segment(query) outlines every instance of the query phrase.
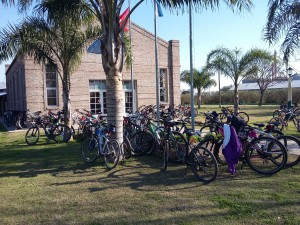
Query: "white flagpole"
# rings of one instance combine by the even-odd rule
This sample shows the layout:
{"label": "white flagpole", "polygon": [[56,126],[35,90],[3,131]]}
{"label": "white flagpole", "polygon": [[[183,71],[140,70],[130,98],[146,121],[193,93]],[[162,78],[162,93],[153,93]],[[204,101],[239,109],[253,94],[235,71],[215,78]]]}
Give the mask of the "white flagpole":
{"label": "white flagpole", "polygon": [[193,50],[192,30],[192,7],[190,2],[189,5],[189,21],[190,39],[190,77],[191,95],[191,123],[193,131],[195,129],[194,106],[194,85],[193,81],[194,77],[193,70],[193,53],[192,48]]}
{"label": "white flagpole", "polygon": [[[130,72],[131,76],[131,80],[132,96],[132,112],[133,114],[136,110],[136,102],[134,86],[133,69],[132,61],[131,59]],[[130,41],[131,53],[131,57],[133,57],[132,44],[131,27],[131,19],[129,16],[129,29]],[[130,10],[130,0],[128,0],[129,8]]]}
{"label": "white flagpole", "polygon": [[160,101],[159,97],[160,97],[159,85],[159,81],[158,64],[158,54],[157,37],[157,20],[156,16],[157,6],[155,0],[154,1],[154,18],[155,42],[155,62],[156,86],[156,113],[157,125],[159,125],[159,120],[160,116],[159,107]]}

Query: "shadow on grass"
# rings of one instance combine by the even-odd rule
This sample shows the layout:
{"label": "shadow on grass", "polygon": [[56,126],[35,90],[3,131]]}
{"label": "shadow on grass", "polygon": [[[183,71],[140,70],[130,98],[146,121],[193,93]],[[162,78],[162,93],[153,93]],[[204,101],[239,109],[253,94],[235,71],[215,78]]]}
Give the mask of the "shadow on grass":
{"label": "shadow on grass", "polygon": [[[217,182],[226,182],[226,186],[230,186],[233,180],[244,180],[246,174],[247,182],[267,177],[258,174],[246,167],[242,170],[238,168],[239,176],[231,176],[227,171],[227,166],[219,166],[219,174],[217,180],[209,184],[205,184],[197,180],[192,171],[182,164],[170,164],[166,172],[161,171],[162,160],[159,156],[149,155],[129,159],[128,161],[122,162],[113,170],[107,170],[104,165],[103,159],[101,157],[94,163],[89,164],[84,162],[81,157],[81,142],[74,141],[62,144],[46,144],[45,139],[33,146],[27,146],[24,142],[21,135],[15,137],[14,142],[6,142],[5,145],[0,147],[0,177],[18,177],[22,178],[35,177],[42,174],[50,174],[53,176],[63,177],[78,176],[78,180],[72,181],[62,179],[61,182],[57,182],[52,184],[58,186],[91,182],[96,184],[95,187],[90,187],[89,192],[95,192],[113,188],[117,189],[121,185],[140,191],[154,191],[165,190],[165,187],[181,189],[193,188],[206,185],[213,185]],[[183,185],[192,182],[193,185]],[[100,184],[106,182],[105,186]],[[84,175],[84,179],[80,178]]]}
{"label": "shadow on grass", "polygon": [[7,131],[4,125],[0,122],[0,132],[7,132]]}
{"label": "shadow on grass", "polygon": [[34,177],[41,174],[45,174],[49,173],[53,175],[66,171],[75,171],[84,170],[92,166],[85,164],[81,158],[80,148],[80,144],[74,141],[69,143],[59,144],[54,144],[52,143],[48,144],[42,141],[37,144],[33,146],[29,146],[22,140],[18,140],[10,144],[6,144],[0,148],[0,164],[1,170],[0,177],[8,177],[12,176],[23,177]]}

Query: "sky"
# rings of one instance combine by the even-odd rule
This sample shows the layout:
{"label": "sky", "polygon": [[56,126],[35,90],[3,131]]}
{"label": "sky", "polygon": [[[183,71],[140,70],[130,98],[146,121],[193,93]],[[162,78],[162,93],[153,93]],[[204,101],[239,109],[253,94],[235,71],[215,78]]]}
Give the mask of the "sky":
{"label": "sky", "polygon": [[[254,6],[250,12],[234,13],[222,2],[219,8],[213,11],[209,10],[203,10],[199,12],[192,11],[193,62],[194,68],[199,69],[205,65],[207,54],[211,51],[218,47],[224,47],[230,49],[241,49],[243,54],[252,48],[258,48],[274,52],[275,49],[279,53],[279,43],[272,47],[266,42],[262,40],[263,34],[263,28],[266,22],[267,14],[267,1],[257,0],[253,0]],[[161,38],[167,41],[172,40],[180,40],[180,57],[181,71],[190,69],[189,15],[186,7],[184,14],[182,11],[176,12],[172,12],[168,9],[162,7],[163,17],[158,17],[157,22],[157,35]],[[132,14],[132,21],[150,32],[154,33],[154,8],[152,0],[145,0]],[[0,4],[0,28],[6,27],[8,22],[17,23],[21,21],[22,17],[17,15],[16,9],[12,8],[7,8]],[[0,64],[0,82],[5,80],[5,64],[9,63],[13,60],[10,60]],[[231,80],[221,77],[221,87],[232,84]],[[139,1],[137,0],[131,0],[131,8]],[[182,85],[181,88],[186,89],[188,85]],[[127,3],[124,3],[123,9],[127,8]]]}

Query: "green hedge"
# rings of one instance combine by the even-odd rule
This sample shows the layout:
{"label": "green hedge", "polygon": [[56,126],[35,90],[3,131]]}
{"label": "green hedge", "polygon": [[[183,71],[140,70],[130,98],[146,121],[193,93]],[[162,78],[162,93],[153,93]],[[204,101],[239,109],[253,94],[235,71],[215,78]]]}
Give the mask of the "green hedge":
{"label": "green hedge", "polygon": [[[287,98],[288,96],[287,89],[278,89],[274,90],[266,90],[263,100],[263,104],[279,104],[282,102],[287,103]],[[239,91],[240,104],[258,104],[259,102],[260,95],[259,91]],[[219,102],[219,93],[217,92],[213,92],[209,93],[205,92],[202,96],[202,104],[218,104]],[[222,104],[233,104],[233,92],[231,91],[221,91],[221,100]],[[293,91],[292,95],[292,99],[293,103],[300,103],[300,89],[298,88],[294,88]],[[190,93],[186,93],[181,95],[181,104],[190,104]],[[195,103],[197,102],[195,97]]]}

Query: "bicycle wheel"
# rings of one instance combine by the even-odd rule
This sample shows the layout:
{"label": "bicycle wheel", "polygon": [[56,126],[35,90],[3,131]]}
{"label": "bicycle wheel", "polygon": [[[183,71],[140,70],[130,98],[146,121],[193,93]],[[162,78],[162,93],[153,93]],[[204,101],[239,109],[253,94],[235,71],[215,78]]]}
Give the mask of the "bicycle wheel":
{"label": "bicycle wheel", "polygon": [[35,145],[39,139],[40,135],[40,131],[38,127],[32,127],[28,129],[25,136],[25,140],[28,145]]}
{"label": "bicycle wheel", "polygon": [[200,137],[206,137],[208,135],[212,134],[216,134],[215,130],[209,125],[207,125],[203,126],[201,129],[200,127],[199,133]]}
{"label": "bicycle wheel", "polygon": [[108,140],[105,146],[104,147],[104,159],[105,165],[108,169],[112,169],[115,168],[119,161],[120,156],[121,152],[120,146],[117,140],[113,139],[112,140]]}
{"label": "bicycle wheel", "polygon": [[131,136],[130,141],[132,148],[133,152],[132,152],[134,156],[139,156],[143,155],[152,150],[155,144],[154,140],[154,136],[152,135],[150,131],[144,130],[146,131],[139,131],[135,133]]}
{"label": "bicycle wheel", "polygon": [[207,183],[211,182],[215,180],[218,174],[218,164],[214,156],[208,149],[201,146],[195,146],[197,147],[193,148],[190,154],[187,162],[189,167],[190,167],[197,178],[199,180],[203,182]]}
{"label": "bicycle wheel", "polygon": [[98,142],[96,138],[88,138],[84,140],[82,144],[81,149],[82,158],[83,158],[85,162],[90,163],[94,162],[98,157],[99,155]]}
{"label": "bicycle wheel", "polygon": [[67,143],[70,139],[72,135],[71,129],[67,126],[63,124],[58,124],[57,126],[56,124],[52,131],[52,135],[53,139],[56,143],[60,143],[64,142]]}
{"label": "bicycle wheel", "polygon": [[72,124],[70,130],[71,128],[71,134],[74,138],[76,134],[75,129],[73,126]]}
{"label": "bicycle wheel", "polygon": [[170,146],[168,155],[170,163],[171,162],[177,163],[181,163],[184,161],[186,153],[188,148],[188,144],[186,139],[184,136],[184,135],[177,131],[172,131]]}
{"label": "bicycle wheel", "polygon": [[223,122],[223,123],[227,121],[227,115],[223,113],[218,113],[218,117],[219,121]]}
{"label": "bicycle wheel", "polygon": [[280,131],[282,131],[284,128],[284,122],[281,117],[273,117],[269,122],[269,124],[278,124],[277,126]]}
{"label": "bicycle wheel", "polygon": [[300,161],[300,140],[293,136],[287,135],[283,135],[281,136],[277,136],[276,139],[281,142],[286,149],[288,154],[287,161],[285,167],[291,167],[297,165]]}
{"label": "bicycle wheel", "polygon": [[293,116],[297,119],[295,120],[300,120],[300,109],[296,109],[293,114],[295,115]]}
{"label": "bicycle wheel", "polygon": [[4,116],[3,121],[6,126],[9,126],[8,117],[6,116]]}
{"label": "bicycle wheel", "polygon": [[240,112],[236,115],[245,121],[247,124],[249,121],[249,115],[245,112]]}
{"label": "bicycle wheel", "polygon": [[272,115],[274,116],[272,117],[279,117],[282,113],[282,111],[280,110],[275,110]]}
{"label": "bicycle wheel", "polygon": [[287,151],[283,145],[277,140],[273,138],[267,137],[260,137],[251,141],[248,145],[245,153],[246,161],[250,167],[252,169],[257,172],[261,174],[270,175],[278,172],[286,165],[287,159]]}
{"label": "bicycle wheel", "polygon": [[270,134],[274,137],[277,137],[283,135],[284,135],[283,132],[277,129],[274,129],[270,130],[265,130],[263,131]]}
{"label": "bicycle wheel", "polygon": [[129,140],[128,137],[125,136],[124,139],[123,143],[121,145],[122,154],[125,160],[129,159],[131,156],[132,148]]}
{"label": "bicycle wheel", "polygon": [[177,109],[175,109],[174,114],[174,118],[180,119],[180,121],[183,117],[183,112],[181,110]]}
{"label": "bicycle wheel", "polygon": [[215,138],[213,137],[207,137],[207,138],[199,142],[198,146],[201,146],[206,148],[211,152],[212,152],[216,159],[219,164],[223,165],[227,165],[226,159],[225,158],[222,152],[222,148],[223,140],[219,141],[215,140]]}

